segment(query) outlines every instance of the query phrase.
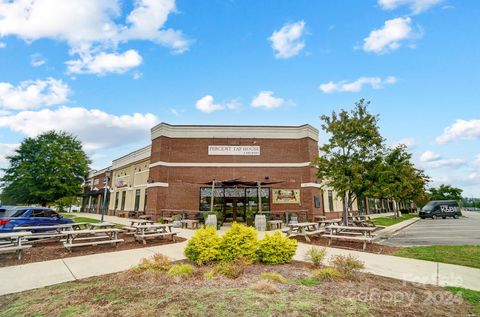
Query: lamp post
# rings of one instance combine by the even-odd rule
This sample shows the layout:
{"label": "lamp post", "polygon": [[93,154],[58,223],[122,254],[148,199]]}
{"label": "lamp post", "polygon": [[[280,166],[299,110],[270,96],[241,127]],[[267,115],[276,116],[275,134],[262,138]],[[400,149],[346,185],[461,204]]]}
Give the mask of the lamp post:
{"label": "lamp post", "polygon": [[101,216],[101,220],[102,224],[104,221],[104,217],[106,207],[107,209],[106,202],[108,188],[108,184],[110,176],[111,173],[109,169],[105,172],[104,183],[104,189],[103,206]]}

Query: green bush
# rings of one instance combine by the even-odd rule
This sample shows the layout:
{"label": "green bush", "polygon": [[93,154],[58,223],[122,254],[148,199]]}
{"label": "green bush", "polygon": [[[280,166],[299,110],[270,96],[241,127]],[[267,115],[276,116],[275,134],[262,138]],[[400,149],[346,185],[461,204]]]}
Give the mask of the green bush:
{"label": "green bush", "polygon": [[364,263],[357,258],[351,255],[346,256],[340,255],[338,255],[332,258],[331,264],[346,278],[353,278],[358,271],[364,268]]}
{"label": "green bush", "polygon": [[197,230],[192,238],[188,242],[186,247],[184,251],[186,257],[199,265],[215,261],[219,259],[220,251],[220,242],[221,240],[216,231],[216,229],[210,226],[206,226],[208,227]]}
{"label": "green bush", "polygon": [[305,258],[307,261],[311,261],[315,266],[320,266],[326,255],[326,249],[324,248],[320,248],[310,247],[305,253]]}
{"label": "green bush", "polygon": [[231,227],[222,235],[220,243],[220,259],[227,262],[241,258],[254,263],[257,259],[258,233],[254,228],[248,227],[235,223],[233,223]]}
{"label": "green bush", "polygon": [[261,278],[276,282],[281,283],[287,283],[288,281],[289,280],[282,275],[278,273],[274,272],[262,272],[261,274]]}
{"label": "green bush", "polygon": [[280,232],[276,232],[272,235],[267,235],[260,241],[259,246],[257,253],[258,254],[258,258],[261,262],[269,264],[278,264],[287,263],[291,262],[293,257],[295,254],[297,246],[297,241],[281,235]]}
{"label": "green bush", "polygon": [[322,269],[316,270],[313,273],[313,277],[323,282],[323,281],[327,281],[327,282],[336,280],[341,279],[342,275],[337,269],[329,267],[327,267]]}
{"label": "green bush", "polygon": [[192,265],[188,264],[176,264],[172,266],[171,266],[167,274],[171,277],[189,278],[193,275],[194,271],[194,267]]}
{"label": "green bush", "polygon": [[317,279],[313,277],[307,277],[297,281],[301,284],[305,286],[315,286],[320,284],[320,281]]}
{"label": "green bush", "polygon": [[137,273],[143,271],[149,270],[154,271],[168,271],[172,265],[170,259],[165,256],[161,254],[156,253],[150,258],[143,258],[138,266],[133,267],[132,270]]}

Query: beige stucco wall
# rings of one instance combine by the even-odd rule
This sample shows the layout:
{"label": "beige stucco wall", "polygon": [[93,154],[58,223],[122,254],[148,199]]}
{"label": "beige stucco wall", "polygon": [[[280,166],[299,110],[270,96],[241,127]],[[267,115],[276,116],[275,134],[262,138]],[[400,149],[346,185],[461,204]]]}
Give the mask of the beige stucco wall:
{"label": "beige stucco wall", "polygon": [[118,211],[122,210],[121,206],[122,198],[122,192],[125,192],[125,205],[123,209],[125,211],[133,211],[135,206],[135,201],[136,191],[140,189],[140,194],[139,211],[144,211],[145,201],[145,196],[149,174],[149,160],[141,160],[143,161],[136,162],[113,170],[112,175],[112,188],[109,207],[110,210],[115,210],[115,198],[118,192],[118,205],[116,210]]}
{"label": "beige stucco wall", "polygon": [[[339,212],[343,211],[343,201],[342,197],[338,196],[337,192],[333,191],[332,189],[325,186],[321,189],[323,189],[323,199],[325,206],[325,211],[326,213],[331,212]],[[330,210],[329,205],[328,194],[329,190],[332,190],[333,200],[333,210]],[[352,206],[352,210],[355,211],[359,210],[358,209],[358,204],[357,200],[355,200]]]}

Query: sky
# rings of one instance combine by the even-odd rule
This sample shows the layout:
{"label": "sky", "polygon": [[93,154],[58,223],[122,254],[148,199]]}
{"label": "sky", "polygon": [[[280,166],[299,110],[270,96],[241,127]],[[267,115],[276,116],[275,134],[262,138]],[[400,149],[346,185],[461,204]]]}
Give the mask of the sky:
{"label": "sky", "polygon": [[[473,0],[348,0],[340,1],[280,0],[276,1],[224,0],[197,1],[153,0],[122,1],[118,0],[0,0],[0,168],[8,165],[7,158],[23,139],[52,129],[69,131],[82,141],[95,169],[106,167],[116,158],[148,144],[150,128],[161,121],[176,124],[230,124],[297,125],[308,123],[321,130],[320,116],[342,109],[350,110],[359,99],[364,98],[371,102],[369,109],[380,117],[380,129],[388,145],[406,144],[413,155],[413,162],[433,179],[430,187],[445,183],[462,188],[465,196],[480,196],[480,2]],[[320,144],[329,138],[320,130]]]}

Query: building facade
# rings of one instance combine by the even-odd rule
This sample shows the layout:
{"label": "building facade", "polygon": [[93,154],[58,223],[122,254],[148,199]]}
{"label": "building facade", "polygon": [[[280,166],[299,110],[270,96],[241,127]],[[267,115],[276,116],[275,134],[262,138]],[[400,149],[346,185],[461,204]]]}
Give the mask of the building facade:
{"label": "building facade", "polygon": [[[97,171],[91,171],[87,179],[84,184],[84,193],[82,196],[82,202],[81,211],[84,212],[97,213],[101,213],[102,209],[107,207],[109,203],[110,194],[109,190],[111,186],[111,178],[107,176],[111,168],[112,167],[108,167]],[[106,193],[106,201],[104,199]],[[107,182],[105,181],[107,178]]]}
{"label": "building facade", "polygon": [[111,175],[112,181],[109,208],[109,214],[114,215],[122,215],[127,216],[133,212],[143,212],[145,209],[147,190],[147,182],[149,175],[150,154],[151,152],[149,145],[117,159],[112,162]]}

